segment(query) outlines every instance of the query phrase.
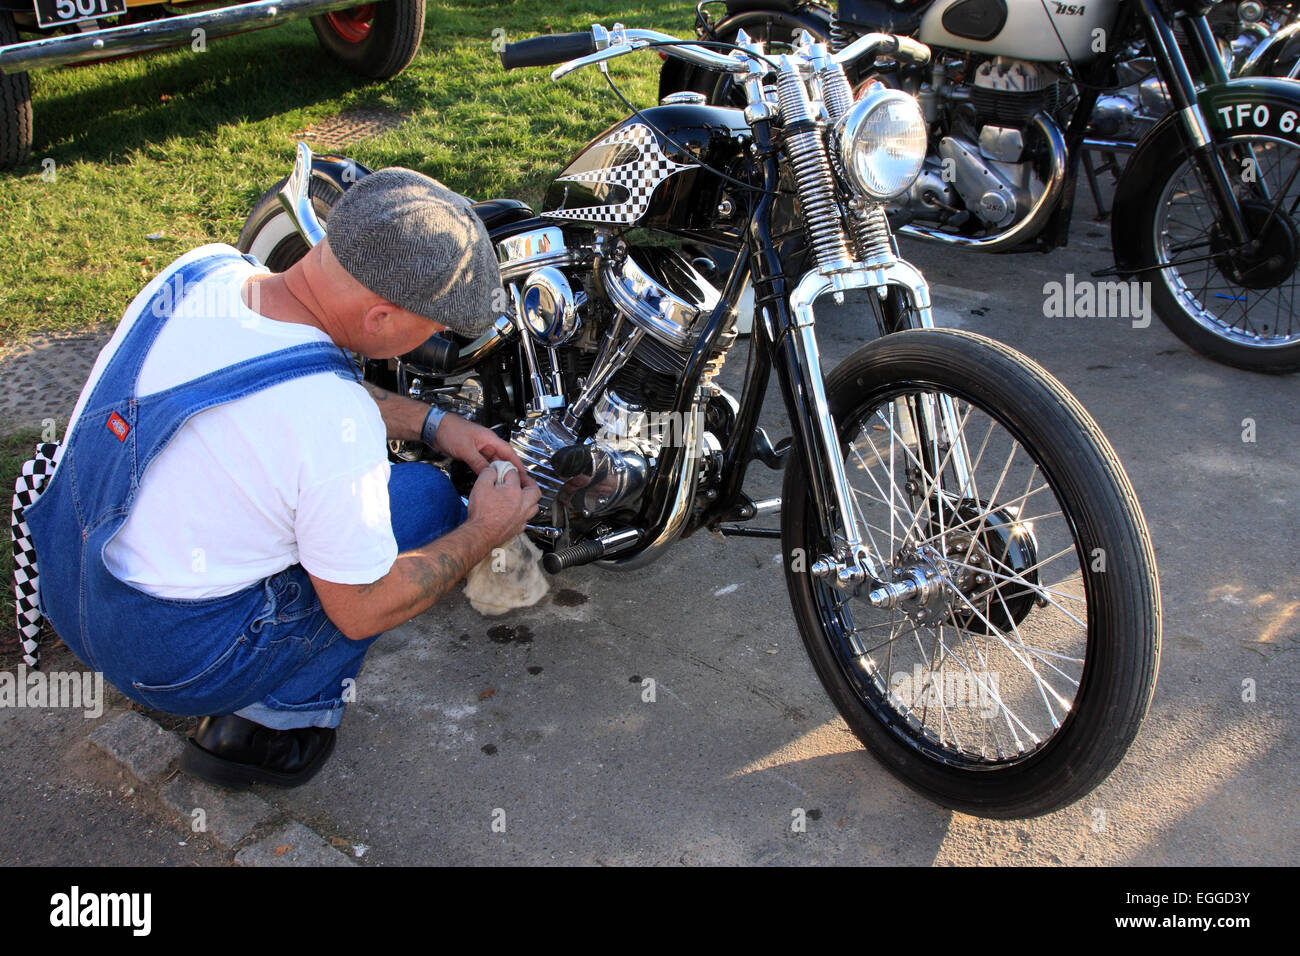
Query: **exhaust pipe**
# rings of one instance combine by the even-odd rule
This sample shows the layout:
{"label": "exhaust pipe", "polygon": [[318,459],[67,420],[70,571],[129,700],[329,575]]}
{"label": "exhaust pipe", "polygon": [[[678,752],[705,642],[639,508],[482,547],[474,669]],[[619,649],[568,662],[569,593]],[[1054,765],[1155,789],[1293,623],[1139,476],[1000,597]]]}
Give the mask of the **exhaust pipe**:
{"label": "exhaust pipe", "polygon": [[1032,122],[1046,138],[1050,149],[1050,168],[1043,193],[1025,218],[1006,231],[984,238],[960,236],[936,228],[909,224],[896,230],[897,234],[980,252],[996,252],[1011,249],[1035,238],[1042,231],[1058,204],[1065,183],[1067,149],[1058,125],[1045,113],[1039,112]]}

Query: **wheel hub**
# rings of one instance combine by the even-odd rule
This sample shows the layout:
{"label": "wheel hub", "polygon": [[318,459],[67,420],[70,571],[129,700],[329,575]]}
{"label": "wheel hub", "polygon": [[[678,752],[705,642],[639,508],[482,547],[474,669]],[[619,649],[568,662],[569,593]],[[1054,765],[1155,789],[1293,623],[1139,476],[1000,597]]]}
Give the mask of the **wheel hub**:
{"label": "wheel hub", "polygon": [[891,573],[893,580],[873,589],[866,597],[874,607],[901,608],[914,623],[925,624],[950,619],[958,626],[975,634],[1010,630],[1017,626],[1038,602],[1037,543],[1030,527],[1020,522],[1014,508],[989,511],[983,503],[966,498],[954,509],[949,501],[942,505],[946,513],[942,526],[936,519],[929,522],[929,541],[941,543],[942,551],[930,544],[896,554]]}
{"label": "wheel hub", "polygon": [[1235,244],[1224,232],[1218,223],[1213,226],[1210,238],[1215,264],[1223,276],[1236,285],[1253,290],[1271,289],[1290,279],[1300,261],[1300,242],[1290,217],[1280,212],[1270,219],[1273,204],[1260,200],[1246,200],[1241,203],[1241,212],[1249,233],[1254,239],[1243,249],[1234,249]]}

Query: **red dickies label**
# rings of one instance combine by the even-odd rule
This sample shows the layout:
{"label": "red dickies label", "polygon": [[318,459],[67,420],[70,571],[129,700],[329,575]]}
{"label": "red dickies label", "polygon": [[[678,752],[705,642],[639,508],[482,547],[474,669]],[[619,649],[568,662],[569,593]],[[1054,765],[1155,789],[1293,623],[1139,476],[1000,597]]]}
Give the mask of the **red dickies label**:
{"label": "red dickies label", "polygon": [[125,420],[118,413],[113,412],[107,421],[106,426],[120,441],[124,441],[130,429]]}

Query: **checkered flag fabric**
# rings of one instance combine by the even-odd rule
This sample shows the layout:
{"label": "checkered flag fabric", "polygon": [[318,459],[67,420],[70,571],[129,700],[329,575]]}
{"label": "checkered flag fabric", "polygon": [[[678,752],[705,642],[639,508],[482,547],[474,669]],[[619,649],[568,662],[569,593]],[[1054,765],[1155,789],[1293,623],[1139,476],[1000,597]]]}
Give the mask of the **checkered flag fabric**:
{"label": "checkered flag fabric", "polygon": [[579,219],[583,221],[628,224],[638,221],[648,208],[653,193],[660,183],[678,171],[693,167],[674,162],[663,153],[653,132],[644,124],[633,124],[614,131],[595,146],[634,145],[637,149],[636,159],[619,165],[603,167],[560,178],[556,181],[590,184],[594,190],[601,185],[612,185],[627,190],[630,196],[623,202],[553,210],[543,213],[548,218]]}
{"label": "checkered flag fabric", "polygon": [[54,470],[61,447],[58,442],[38,444],[35,456],[24,464],[15,484],[11,513],[11,533],[14,575],[13,583],[18,634],[25,663],[34,668],[38,663],[38,639],[42,617],[38,603],[38,574],[37,559],[24,515],[25,509],[38,499],[45,483]]}

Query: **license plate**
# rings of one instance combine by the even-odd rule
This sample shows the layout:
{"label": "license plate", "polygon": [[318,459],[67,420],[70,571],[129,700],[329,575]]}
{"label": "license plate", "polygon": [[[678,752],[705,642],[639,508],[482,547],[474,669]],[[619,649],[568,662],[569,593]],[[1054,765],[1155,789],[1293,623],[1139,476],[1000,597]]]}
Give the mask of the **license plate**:
{"label": "license plate", "polygon": [[84,20],[97,19],[126,13],[126,0],[35,0],[35,8],[38,25],[43,28],[69,24]]}

